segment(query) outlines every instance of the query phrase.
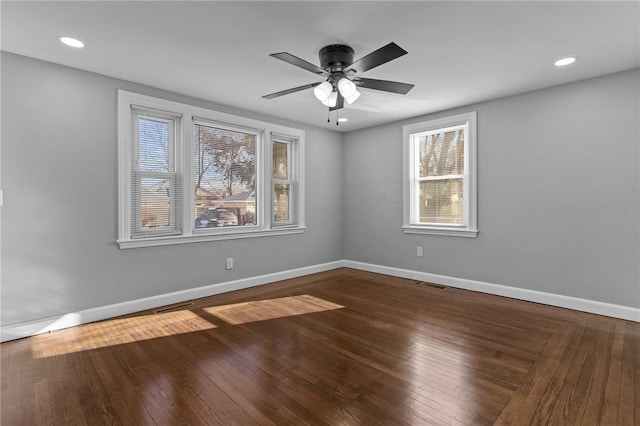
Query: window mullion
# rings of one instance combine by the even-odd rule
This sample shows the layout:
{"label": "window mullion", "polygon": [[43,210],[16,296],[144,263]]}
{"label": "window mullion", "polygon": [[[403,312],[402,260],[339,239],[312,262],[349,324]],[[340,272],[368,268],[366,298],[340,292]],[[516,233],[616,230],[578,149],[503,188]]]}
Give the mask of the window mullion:
{"label": "window mullion", "polygon": [[256,217],[256,225],[259,229],[263,229],[267,228],[269,222],[267,218],[268,212],[267,206],[264,201],[268,199],[267,190],[268,180],[265,175],[270,171],[266,164],[268,157],[266,154],[268,151],[266,139],[267,137],[264,129],[260,129],[256,134],[255,161],[254,159],[255,169],[255,177],[256,181],[254,184],[256,191],[255,211]]}
{"label": "window mullion", "polygon": [[194,120],[191,114],[186,113],[183,121],[179,130],[180,139],[180,143],[177,147],[182,156],[177,164],[182,181],[180,182],[182,190],[181,209],[181,215],[183,235],[190,236],[193,234],[195,210],[194,162],[194,155],[195,151],[194,144]]}

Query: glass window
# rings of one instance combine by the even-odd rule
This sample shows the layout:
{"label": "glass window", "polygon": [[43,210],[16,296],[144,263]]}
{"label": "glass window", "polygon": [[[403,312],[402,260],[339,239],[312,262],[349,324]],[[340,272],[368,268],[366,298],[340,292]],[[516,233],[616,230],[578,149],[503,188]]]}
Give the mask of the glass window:
{"label": "glass window", "polygon": [[203,123],[196,123],[194,143],[194,167],[195,229],[214,228],[226,226],[244,226],[257,225],[256,210],[256,151],[258,135],[255,133],[229,129],[219,126]]}
{"label": "glass window", "polygon": [[447,224],[464,225],[463,205],[464,158],[466,125],[453,128],[413,134],[413,143],[417,145],[418,153],[415,160],[418,172],[416,179],[419,185],[418,196],[418,209],[417,224]]}
{"label": "glass window", "polygon": [[272,221],[275,226],[290,225],[295,224],[295,218],[293,212],[295,201],[295,195],[293,173],[292,166],[292,154],[295,149],[296,139],[280,135],[272,135],[272,202],[273,206],[272,211]]}
{"label": "glass window", "polygon": [[404,173],[405,210],[403,227],[407,233],[420,233],[446,235],[477,236],[476,215],[476,169],[475,112],[411,125],[404,127],[405,162]]}
{"label": "glass window", "polygon": [[180,197],[175,170],[175,139],[176,117],[163,117],[152,112],[138,109],[132,111],[136,125],[135,142],[132,147],[132,210],[132,237],[142,237],[152,235],[173,234],[180,233],[179,208],[179,201]]}
{"label": "glass window", "polygon": [[119,90],[118,97],[118,241],[120,248],[129,248],[298,233],[304,232],[304,131],[180,103]]}

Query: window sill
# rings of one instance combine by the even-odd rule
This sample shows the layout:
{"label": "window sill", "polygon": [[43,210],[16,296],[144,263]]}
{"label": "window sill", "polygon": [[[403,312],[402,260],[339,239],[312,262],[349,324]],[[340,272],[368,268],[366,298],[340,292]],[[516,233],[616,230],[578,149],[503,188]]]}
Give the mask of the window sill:
{"label": "window sill", "polygon": [[120,249],[124,249],[149,247],[195,243],[204,242],[228,240],[263,237],[296,234],[300,234],[305,232],[306,227],[292,227],[290,228],[277,228],[265,230],[257,230],[220,233],[216,234],[199,234],[156,237],[152,237],[133,239],[117,240]]}
{"label": "window sill", "polygon": [[436,235],[447,236],[464,237],[473,238],[477,237],[478,231],[474,229],[460,228],[430,227],[408,226],[402,226],[404,233],[411,234],[419,234]]}

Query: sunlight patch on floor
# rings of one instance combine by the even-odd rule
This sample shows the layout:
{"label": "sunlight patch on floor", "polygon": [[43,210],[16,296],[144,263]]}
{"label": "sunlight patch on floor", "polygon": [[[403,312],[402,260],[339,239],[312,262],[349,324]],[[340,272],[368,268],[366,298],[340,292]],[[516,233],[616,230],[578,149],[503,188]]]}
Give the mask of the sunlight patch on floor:
{"label": "sunlight patch on floor", "polygon": [[206,312],[219,318],[230,324],[234,325],[304,314],[315,313],[344,308],[344,306],[330,302],[308,295],[294,296],[270,299],[205,308]]}
{"label": "sunlight patch on floor", "polygon": [[33,337],[32,349],[35,358],[41,358],[129,343],[180,334],[216,328],[215,325],[188,310],[170,312],[110,320],[87,324]]}
{"label": "sunlight patch on floor", "polygon": [[[189,310],[174,311],[103,321],[69,328],[33,337],[32,349],[35,359],[66,354],[181,334],[213,329],[217,326]],[[293,296],[203,308],[206,312],[232,325],[339,309],[344,308],[344,306],[308,295]]]}

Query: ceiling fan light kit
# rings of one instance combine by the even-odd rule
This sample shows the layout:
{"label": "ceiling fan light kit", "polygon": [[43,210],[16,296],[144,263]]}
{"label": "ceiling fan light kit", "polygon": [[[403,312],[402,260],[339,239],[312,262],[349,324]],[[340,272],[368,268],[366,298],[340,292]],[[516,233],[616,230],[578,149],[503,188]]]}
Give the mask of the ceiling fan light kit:
{"label": "ceiling fan light kit", "polygon": [[350,46],[338,44],[328,45],[319,50],[320,67],[285,52],[271,54],[271,56],[326,78],[325,82],[308,84],[263,96],[263,98],[270,99],[312,88],[316,98],[331,111],[343,109],[345,99],[349,105],[354,102],[362,95],[357,89],[358,87],[406,95],[415,85],[393,81],[370,79],[358,77],[358,74],[379,66],[408,53],[393,42],[353,62],[354,51]]}

